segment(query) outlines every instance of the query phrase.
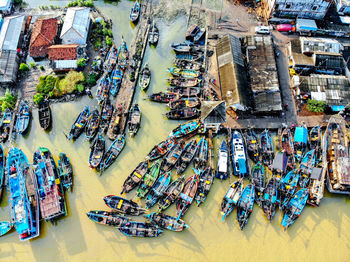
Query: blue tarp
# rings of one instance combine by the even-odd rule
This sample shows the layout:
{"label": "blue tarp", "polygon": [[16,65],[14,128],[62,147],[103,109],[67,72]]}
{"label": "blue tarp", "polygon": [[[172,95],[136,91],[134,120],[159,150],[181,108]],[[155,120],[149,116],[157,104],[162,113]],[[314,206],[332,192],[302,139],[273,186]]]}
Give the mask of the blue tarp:
{"label": "blue tarp", "polygon": [[305,144],[307,143],[308,133],[307,129],[304,127],[296,127],[294,138],[294,142],[300,142]]}
{"label": "blue tarp", "polygon": [[337,112],[338,112],[344,109],[345,107],[346,106],[332,105],[331,109],[332,107],[332,111]]}
{"label": "blue tarp", "polygon": [[246,174],[247,172],[246,163],[245,159],[241,159],[243,158],[239,159],[238,158],[239,170],[240,174]]}

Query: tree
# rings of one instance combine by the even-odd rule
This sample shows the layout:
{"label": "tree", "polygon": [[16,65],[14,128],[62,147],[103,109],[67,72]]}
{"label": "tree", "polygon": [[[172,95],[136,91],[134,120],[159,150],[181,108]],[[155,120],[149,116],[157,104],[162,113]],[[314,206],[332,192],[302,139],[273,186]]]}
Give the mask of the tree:
{"label": "tree", "polygon": [[85,89],[84,85],[82,84],[77,84],[76,86],[76,90],[80,93],[82,93]]}
{"label": "tree", "polygon": [[42,102],[45,96],[45,95],[41,93],[38,93],[33,96],[33,100],[37,105],[41,102]]}
{"label": "tree", "polygon": [[29,71],[29,68],[27,64],[23,63],[21,63],[19,67],[19,70],[23,73]]}
{"label": "tree", "polygon": [[0,98],[0,102],[2,111],[5,111],[7,108],[14,109],[15,106],[17,101],[17,95],[12,95],[9,89],[6,89],[5,95],[1,97]]}
{"label": "tree", "polygon": [[112,39],[108,36],[106,36],[105,42],[106,40],[106,45],[109,47],[111,47],[113,43]]}
{"label": "tree", "polygon": [[81,68],[85,67],[87,65],[86,60],[85,58],[79,58],[81,59],[77,60],[77,66]]}
{"label": "tree", "polygon": [[29,64],[30,68],[35,68],[36,67],[36,63],[34,62],[30,62]]}
{"label": "tree", "polygon": [[307,110],[311,111],[312,112],[318,113],[322,113],[324,112],[326,107],[326,103],[322,101],[318,101],[313,99],[309,99],[306,106]]}
{"label": "tree", "polygon": [[96,84],[96,79],[97,81],[96,77],[97,79],[97,74],[95,73],[90,73],[88,77],[88,84],[92,86]]}

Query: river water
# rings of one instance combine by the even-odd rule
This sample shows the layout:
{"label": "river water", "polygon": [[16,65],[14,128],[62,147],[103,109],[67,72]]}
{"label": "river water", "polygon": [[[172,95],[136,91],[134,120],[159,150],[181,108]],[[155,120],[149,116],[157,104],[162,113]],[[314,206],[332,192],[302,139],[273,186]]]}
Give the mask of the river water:
{"label": "river water", "polygon": [[[140,104],[142,112],[142,126],[134,139],[127,138],[126,146],[116,162],[100,177],[88,167],[89,143],[82,137],[73,143],[66,139],[64,133],[68,132],[73,121],[84,105],[96,106],[96,102],[85,97],[75,102],[52,105],[53,127],[49,133],[42,131],[38,122],[37,111],[33,112],[34,119],[28,136],[17,138],[16,146],[20,147],[31,161],[33,152],[40,146],[48,147],[57,161],[59,152],[66,152],[72,161],[74,172],[74,191],[66,193],[68,216],[59,220],[55,226],[42,221],[40,238],[26,242],[20,242],[15,230],[0,239],[0,261],[156,261],[316,261],[350,261],[350,215],[349,198],[326,194],[319,208],[307,207],[295,224],[285,232],[280,225],[281,213],[277,213],[272,223],[268,222],[261,209],[255,206],[253,213],[244,231],[239,230],[235,210],[223,223],[219,212],[220,202],[228,187],[235,179],[222,182],[216,181],[206,201],[200,208],[192,206],[183,219],[191,227],[182,233],[165,232],[157,239],[137,239],[124,236],[118,230],[105,226],[96,224],[87,218],[86,213],[90,210],[108,210],[102,198],[109,194],[119,194],[124,180],[155,144],[166,138],[167,134],[179,123],[166,120],[163,115],[166,111],[165,106],[144,100],[146,94],[137,92],[134,101]],[[145,59],[152,71],[152,82],[148,92],[159,91],[165,88],[168,75],[166,69],[171,66],[173,55],[168,47],[172,42],[183,40],[186,24],[186,17],[181,17],[172,23],[158,21],[161,36],[157,48],[147,48]],[[117,4],[96,2],[97,6],[109,17],[113,20],[115,40],[119,45],[122,34],[129,44],[135,32],[128,21],[128,15],[132,2],[122,1]],[[9,218],[6,195],[0,206],[0,221]],[[29,0],[30,6],[43,5],[36,0]],[[172,206],[167,213],[175,216],[175,210]],[[49,1],[54,5],[66,3],[59,1]],[[221,141],[215,141],[216,148]],[[186,176],[193,172],[188,169]],[[127,196],[133,198],[133,192]]]}

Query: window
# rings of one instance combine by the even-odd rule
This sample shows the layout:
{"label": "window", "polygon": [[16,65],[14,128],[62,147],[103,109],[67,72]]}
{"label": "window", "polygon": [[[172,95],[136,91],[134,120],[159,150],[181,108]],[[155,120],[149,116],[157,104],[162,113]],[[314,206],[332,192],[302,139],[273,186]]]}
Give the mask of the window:
{"label": "window", "polygon": [[317,4],[316,6],[315,4],[312,8],[313,11],[316,11],[318,8]]}

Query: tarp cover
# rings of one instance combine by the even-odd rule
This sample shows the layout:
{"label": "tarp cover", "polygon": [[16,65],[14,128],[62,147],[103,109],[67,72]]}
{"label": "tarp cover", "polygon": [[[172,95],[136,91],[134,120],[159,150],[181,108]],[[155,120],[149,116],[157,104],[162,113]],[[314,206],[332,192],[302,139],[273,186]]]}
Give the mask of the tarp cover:
{"label": "tarp cover", "polygon": [[307,129],[304,127],[296,127],[294,138],[294,142],[300,142],[305,144],[307,143],[308,133]]}

